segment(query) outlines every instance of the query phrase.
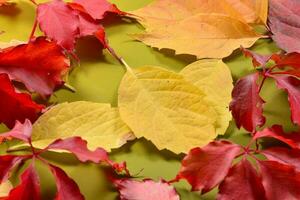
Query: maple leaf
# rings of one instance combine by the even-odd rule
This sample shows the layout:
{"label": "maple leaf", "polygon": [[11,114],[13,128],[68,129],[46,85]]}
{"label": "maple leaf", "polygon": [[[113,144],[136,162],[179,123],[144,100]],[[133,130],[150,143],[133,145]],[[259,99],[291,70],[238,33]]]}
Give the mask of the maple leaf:
{"label": "maple leaf", "polygon": [[[188,1],[168,0],[157,0],[145,7],[131,13],[137,16],[136,18],[146,29],[146,33],[133,35],[134,38],[150,46],[159,48],[160,49],[165,48],[174,49],[176,54],[189,54],[197,56],[199,58],[222,58],[228,56],[237,48],[241,45],[247,47],[251,47],[260,36],[247,24],[247,21],[253,21],[253,17],[249,17],[249,11],[254,17],[256,14],[255,10],[251,9],[254,1],[226,1],[215,0],[211,1],[195,0]],[[262,4],[267,4],[267,1],[255,1]],[[267,13],[267,6],[261,6],[265,7],[264,12]],[[194,42],[187,42],[189,40]]]}
{"label": "maple leaf", "polygon": [[152,180],[148,179],[146,179],[142,181],[138,181],[127,179],[122,179],[120,180],[114,180],[114,183],[117,187],[119,191],[121,200],[131,200],[135,199],[142,200],[180,200],[179,196],[173,186],[172,186],[163,180],[156,182]]}
{"label": "maple leaf", "polygon": [[297,172],[294,167],[287,165],[282,164],[274,161],[259,161],[259,167],[261,171],[262,179],[262,183],[264,186],[266,193],[266,195],[267,199],[272,200],[280,200],[284,199],[295,200],[300,198],[300,193],[299,189],[300,185],[300,172]]}
{"label": "maple leaf", "polygon": [[272,38],[280,48],[284,50],[289,53],[292,52],[296,52],[300,53],[300,30],[299,26],[300,14],[299,15],[300,2],[297,0],[270,0],[269,6],[268,25],[272,33]]}
{"label": "maple leaf", "polygon": [[22,121],[22,122],[27,118],[31,120],[31,121],[35,121],[37,119],[38,115],[42,110],[45,107],[43,106],[35,103],[31,98],[31,96],[25,93],[16,93],[15,89],[9,79],[8,75],[6,74],[0,74],[0,98],[1,96],[0,105],[0,111],[1,109],[0,118],[0,123],[3,123],[10,128],[12,128],[17,120]]}
{"label": "maple leaf", "polygon": [[257,85],[257,81],[259,76],[258,72],[254,74],[251,74],[238,80],[233,90],[232,95],[233,99],[230,105],[230,109],[235,120],[238,128],[243,127],[247,130],[251,132],[255,131],[256,127],[260,127],[264,125],[265,121],[265,117],[263,115],[263,111],[262,106],[263,108],[264,101],[259,95],[259,86]]}
{"label": "maple leaf", "polygon": [[21,44],[14,47],[10,47],[5,49],[0,52],[0,73],[6,73],[9,75],[10,79],[21,82],[25,85],[28,90],[37,92],[43,96],[47,96],[52,94],[54,89],[60,86],[64,83],[62,77],[68,72],[69,68],[69,61],[64,54],[62,49],[56,43],[48,41],[44,37],[40,37],[35,40],[30,42],[27,44]]}
{"label": "maple leaf", "polygon": [[40,200],[40,183],[39,178],[33,164],[31,164],[23,173],[21,176],[21,183],[10,191],[9,195],[7,199],[8,200],[15,200],[19,199],[26,200]]}
{"label": "maple leaf", "polygon": [[297,124],[300,125],[300,80],[292,76],[284,75],[269,75],[269,77],[273,78],[276,82],[278,88],[283,89],[287,92],[288,96],[289,104],[290,104],[291,116],[292,121]]}
{"label": "maple leaf", "polygon": [[259,176],[256,171],[251,164],[247,159],[243,158],[241,162],[238,163],[232,167],[224,180],[219,187],[219,192],[217,198],[219,200],[245,199],[250,200],[265,200],[265,192]]}
{"label": "maple leaf", "polygon": [[182,161],[182,165],[180,170],[177,176],[177,179],[186,179],[192,186],[192,190],[199,190],[203,194],[211,190],[223,180],[231,167],[232,162],[235,157],[239,154],[241,150],[239,146],[226,141],[216,141],[210,143],[202,148],[195,148],[191,150],[188,154]]}

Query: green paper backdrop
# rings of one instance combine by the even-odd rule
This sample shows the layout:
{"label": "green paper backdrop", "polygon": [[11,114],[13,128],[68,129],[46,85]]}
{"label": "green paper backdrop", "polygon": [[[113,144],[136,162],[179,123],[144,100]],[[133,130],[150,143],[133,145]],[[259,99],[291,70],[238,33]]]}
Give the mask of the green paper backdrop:
{"label": "green paper backdrop", "polygon": [[[72,71],[68,82],[76,89],[76,93],[61,89],[51,97],[51,102],[56,103],[68,101],[86,100],[95,102],[110,103],[115,106],[117,105],[117,91],[119,83],[125,71],[123,67],[106,51],[102,51],[101,46],[94,38],[86,38],[78,42],[77,49],[81,64]],[[155,65],[165,67],[175,71],[178,71],[191,62],[195,61],[195,57],[186,55],[175,56],[173,51],[169,50],[159,51],[146,46],[142,43],[132,40],[128,34],[144,31],[140,25],[127,19],[122,20],[110,18],[105,26],[110,44],[126,61],[130,66],[135,67],[146,65]],[[161,178],[168,180],[174,178],[180,166],[182,155],[178,156],[168,151],[158,151],[154,145],[143,138],[129,143],[110,154],[115,161],[126,161],[131,172],[140,178],[149,177],[157,180]],[[66,154],[48,153],[44,155],[54,163],[62,167],[76,181],[87,200],[111,200],[117,198],[117,194],[109,184],[105,182],[102,169],[98,166],[90,164],[80,164],[73,156]],[[34,6],[27,0],[19,0],[14,7],[0,7],[0,30],[5,31],[0,37],[0,42],[7,42],[13,39],[27,41],[33,24],[35,13]],[[276,123],[284,124],[285,129],[289,130],[293,128],[290,119],[290,114],[287,101],[284,92],[277,90],[272,82],[268,82],[263,89],[263,96],[266,101],[265,110],[268,126]],[[252,71],[251,61],[243,57],[240,52],[236,51],[230,57],[223,60],[230,66],[234,80]],[[42,191],[44,199],[53,199],[55,192],[55,186],[52,176],[48,173],[47,169],[38,163],[38,170],[42,180]],[[202,196],[195,192],[190,192],[188,184],[183,181],[175,185],[183,200],[206,199],[215,199],[216,190]],[[112,0],[121,10],[128,11],[137,9],[148,4],[152,0]],[[232,122],[226,134],[229,138],[241,144],[247,143],[248,138],[244,130],[237,130]],[[262,53],[272,53],[278,50],[274,44],[268,39],[264,39],[257,42],[252,49]],[[16,184],[18,180],[17,176],[13,176],[12,181]],[[5,149],[7,145],[1,145],[1,151]],[[5,127],[1,127],[0,131],[4,131]]]}

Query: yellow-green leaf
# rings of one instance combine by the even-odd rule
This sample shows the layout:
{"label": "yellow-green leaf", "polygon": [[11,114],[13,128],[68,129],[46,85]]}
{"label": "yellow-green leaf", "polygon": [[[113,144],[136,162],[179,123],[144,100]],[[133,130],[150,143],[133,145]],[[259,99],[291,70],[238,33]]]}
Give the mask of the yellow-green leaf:
{"label": "yellow-green leaf", "polygon": [[180,73],[189,81],[198,87],[205,92],[207,99],[212,102],[216,111],[218,115],[217,124],[217,134],[224,134],[227,128],[232,117],[230,112],[228,106],[231,100],[231,94],[233,87],[233,82],[230,70],[227,65],[220,60],[212,59],[205,60],[201,60],[193,63],[185,67]]}
{"label": "yellow-green leaf", "polygon": [[186,152],[191,148],[205,145],[216,137],[215,122],[216,124],[216,113],[211,103],[205,100],[205,93],[189,82],[185,80],[182,75],[158,67],[144,66],[133,71],[128,71],[123,78],[119,90],[119,106],[121,117],[124,121],[131,129],[138,138],[143,137],[151,141],[156,145],[158,149],[168,149],[176,153]]}
{"label": "yellow-green leaf", "polygon": [[54,140],[60,138],[65,138],[73,136],[79,136],[88,141],[88,147],[94,149],[98,147],[101,147],[109,151],[113,148],[117,148],[123,145],[126,141],[134,138],[132,132],[128,127],[121,119],[117,108],[112,108],[109,104],[97,103],[82,101],[67,103],[63,103],[53,107],[39,118],[33,125],[33,133],[32,138],[34,146],[37,147],[42,148],[46,146]]}

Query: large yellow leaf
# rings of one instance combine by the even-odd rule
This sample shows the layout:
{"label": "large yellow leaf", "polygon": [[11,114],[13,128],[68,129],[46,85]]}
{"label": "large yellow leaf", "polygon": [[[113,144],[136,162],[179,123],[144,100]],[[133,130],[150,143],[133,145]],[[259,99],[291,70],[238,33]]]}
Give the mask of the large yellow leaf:
{"label": "large yellow leaf", "polygon": [[117,148],[123,145],[126,141],[134,138],[132,132],[128,127],[121,119],[117,108],[113,108],[108,104],[97,103],[81,101],[78,102],[64,103],[58,105],[52,108],[40,117],[33,125],[33,133],[32,138],[34,146],[37,147],[42,148],[46,146],[54,140],[60,138],[65,138],[73,136],[79,136],[88,141],[88,146],[93,149],[99,147],[101,147],[109,151],[113,148]]}
{"label": "large yellow leaf", "polygon": [[233,87],[233,82],[230,70],[227,65],[220,60],[212,59],[205,60],[201,60],[193,63],[187,66],[180,72],[186,79],[198,87],[205,92],[207,100],[212,102],[216,111],[218,115],[217,124],[217,134],[224,134],[227,128],[232,117],[228,107],[231,100],[231,94]]}
{"label": "large yellow leaf", "polygon": [[265,23],[267,14],[268,4],[268,0],[157,0],[142,8],[131,13],[137,15],[142,24],[147,28],[153,29],[154,28],[160,27],[162,23],[166,24],[171,23],[188,18],[194,15],[200,14],[208,14],[215,13],[227,15],[245,22],[250,23],[255,23],[261,21]]}
{"label": "large yellow leaf", "polygon": [[119,106],[121,117],[124,121],[133,131],[138,138],[143,137],[151,141],[160,149],[168,149],[176,153],[186,152],[191,148],[205,145],[216,137],[215,125],[217,116],[212,104],[205,100],[205,93],[189,82],[185,80],[182,75],[157,67],[146,66],[139,68],[133,72],[129,70],[124,76],[119,89]]}
{"label": "large yellow leaf", "polygon": [[199,58],[222,58],[230,55],[233,51],[241,46],[248,47],[252,46],[259,37],[250,26],[243,22],[229,16],[218,14],[200,14],[169,24],[165,24],[159,28],[152,29],[144,34],[135,34],[133,37],[153,47],[174,49],[177,54],[188,54],[195,55]]}

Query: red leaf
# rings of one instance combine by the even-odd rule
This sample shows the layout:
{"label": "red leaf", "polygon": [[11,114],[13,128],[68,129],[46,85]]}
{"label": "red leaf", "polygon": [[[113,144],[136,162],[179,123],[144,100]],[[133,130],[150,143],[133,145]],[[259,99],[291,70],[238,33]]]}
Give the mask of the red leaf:
{"label": "red leaf", "polygon": [[260,127],[264,125],[265,121],[265,117],[263,115],[263,107],[264,101],[259,95],[259,88],[257,84],[259,74],[255,73],[242,78],[238,80],[233,90],[232,95],[233,99],[230,105],[230,109],[235,120],[238,128],[242,126],[247,130],[251,132],[255,131],[256,127]]}
{"label": "red leaf", "polygon": [[300,52],[300,11],[299,13],[300,8],[300,4],[299,0],[270,0],[269,7],[268,24],[272,33],[272,38],[277,44],[280,48],[284,49],[287,53],[294,52]]}
{"label": "red leaf", "polygon": [[44,106],[37,104],[33,102],[30,95],[23,93],[17,93],[11,83],[7,74],[0,74],[0,111],[1,109],[0,116],[0,123],[3,123],[10,128],[12,128],[15,124],[16,120],[23,122],[27,119],[31,120],[32,122],[36,120],[38,116],[38,115],[44,107]]}
{"label": "red leaf", "polygon": [[233,160],[238,154],[241,150],[239,146],[226,141],[217,141],[209,143],[206,147],[200,148],[195,148],[191,150],[187,156],[183,159],[181,168],[179,174],[176,176],[181,179],[186,179],[192,186],[192,190],[201,190],[202,194],[208,192],[222,181],[227,174],[231,166]]}
{"label": "red leaf", "polygon": [[[24,44],[11,48],[9,48],[0,53],[0,73],[7,73],[11,79],[24,83],[27,88],[31,91],[35,91],[44,96],[52,94],[53,90],[59,86],[63,84],[62,76],[66,74],[69,68],[69,62],[63,53],[62,50],[56,43],[47,41],[44,37],[40,37],[33,41],[28,44]],[[56,27],[55,31],[59,32]]]}
{"label": "red leaf", "polygon": [[4,139],[9,140],[13,138],[16,139],[21,140],[25,142],[29,143],[29,142],[31,138],[32,129],[32,125],[30,121],[27,119],[26,118],[24,124],[21,124],[18,120],[16,123],[13,129],[8,132],[1,134],[0,135],[0,145]]}
{"label": "red leaf", "polygon": [[3,155],[5,156],[0,156],[0,184],[7,181],[10,176],[10,173],[13,169],[15,167],[23,161],[26,157],[10,155]]}
{"label": "red leaf", "polygon": [[300,80],[292,76],[284,75],[269,75],[269,77],[272,77],[276,82],[278,88],[283,89],[288,93],[288,98],[290,106],[291,114],[291,118],[293,122],[299,125],[300,125]]}
{"label": "red leaf", "polygon": [[275,61],[277,66],[290,66],[296,68],[294,69],[299,69],[300,67],[300,54],[298,53],[289,53],[289,54],[281,56]]}
{"label": "red leaf", "polygon": [[75,182],[75,181],[70,178],[63,170],[58,167],[51,165],[49,165],[50,168],[55,178],[57,187],[57,192],[55,200],[84,200],[84,196],[82,195],[78,186]]}
{"label": "red leaf", "polygon": [[283,128],[279,125],[275,125],[270,128],[266,128],[263,130],[256,133],[253,138],[254,140],[257,139],[266,137],[273,138],[274,138],[283,142],[287,144],[293,148],[300,148],[300,134],[298,133],[294,133],[288,134],[284,133]]}
{"label": "red leaf", "polygon": [[31,164],[24,172],[21,176],[21,183],[16,187],[10,191],[9,196],[7,199],[8,200],[40,200],[40,185],[39,178],[33,164]]}
{"label": "red leaf", "polygon": [[119,10],[116,6],[117,5],[112,4],[105,0],[74,0],[74,3],[81,4],[88,14],[96,20],[99,19],[97,20],[103,19],[106,13],[109,12],[114,13],[120,15],[124,15],[125,13]]}
{"label": "red leaf", "polygon": [[142,181],[143,182],[126,179],[121,179],[123,180],[115,180],[114,182],[117,187],[118,187],[120,195],[120,199],[123,200],[176,200],[180,200],[179,196],[174,188],[174,187],[162,180],[161,179],[158,183],[152,180],[147,179]]}
{"label": "red leaf", "polygon": [[98,163],[104,161],[108,161],[108,156],[107,152],[103,149],[102,148],[98,148],[94,151],[90,151],[87,147],[87,142],[79,137],[72,137],[63,140],[59,139],[55,141],[47,147],[46,146],[45,150],[51,149],[55,150],[64,150],[68,151],[72,153],[82,162],[91,161],[95,163]]}
{"label": "red leaf", "polygon": [[63,47],[68,50],[73,50],[74,48],[75,39],[79,32],[78,28],[79,24],[78,16],[74,12],[71,8],[66,5],[63,1],[59,0],[53,0],[53,1],[41,4],[38,5],[37,12],[37,19],[39,23],[41,29],[49,38],[54,39],[57,43]]}
{"label": "red leaf", "polygon": [[240,199],[249,200],[266,200],[265,193],[261,180],[256,171],[252,166],[248,160],[244,158],[242,161],[232,167],[229,172],[224,181],[220,184],[219,189],[219,193],[217,199],[220,200],[232,200],[232,199],[236,200]]}
{"label": "red leaf", "polygon": [[262,182],[264,186],[266,193],[267,199],[272,200],[296,200],[300,199],[300,173],[295,171],[295,168],[291,166],[282,164],[275,161],[260,161],[259,164],[262,176]]}
{"label": "red leaf", "polygon": [[252,58],[252,62],[254,67],[265,66],[267,62],[271,59],[272,55],[261,55],[249,50],[242,47],[241,48],[241,49],[245,56],[248,57]]}
{"label": "red leaf", "polygon": [[262,151],[261,153],[265,156],[266,156],[268,160],[280,162],[280,163],[293,166],[297,169],[296,170],[300,171],[300,150],[298,149],[291,149],[280,147],[273,147]]}

